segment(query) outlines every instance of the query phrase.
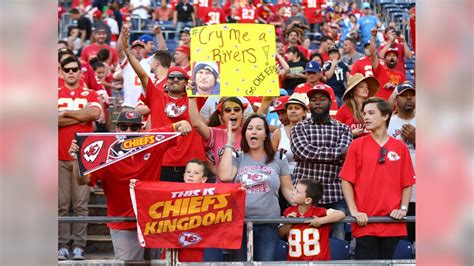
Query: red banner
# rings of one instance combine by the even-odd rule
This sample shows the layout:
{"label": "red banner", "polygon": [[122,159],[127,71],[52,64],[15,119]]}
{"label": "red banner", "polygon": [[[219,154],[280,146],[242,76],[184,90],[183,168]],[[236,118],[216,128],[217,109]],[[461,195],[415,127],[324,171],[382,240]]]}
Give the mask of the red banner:
{"label": "red banner", "polygon": [[238,249],[241,245],[243,228],[245,204],[245,192],[239,189],[240,184],[223,184],[156,182],[131,180],[130,191],[138,226],[137,227],[139,241],[142,247],[153,248],[215,248]]}
{"label": "red banner", "polygon": [[179,136],[181,134],[177,132],[145,132],[141,133],[77,133],[75,138],[80,148],[77,154],[79,168],[81,176],[85,175],[131,156],[139,152],[143,151]]}

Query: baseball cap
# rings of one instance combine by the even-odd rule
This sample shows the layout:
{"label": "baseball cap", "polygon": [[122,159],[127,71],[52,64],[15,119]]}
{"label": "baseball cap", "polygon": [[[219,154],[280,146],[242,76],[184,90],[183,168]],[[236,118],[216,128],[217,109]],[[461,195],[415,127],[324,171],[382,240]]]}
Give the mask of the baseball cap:
{"label": "baseball cap", "polygon": [[366,46],[370,45],[370,40],[366,42],[363,47],[365,48]]}
{"label": "baseball cap", "polygon": [[396,88],[396,94],[399,95],[408,90],[411,90],[416,91],[415,86],[410,82],[408,81],[398,85]]}
{"label": "baseball cap", "polygon": [[177,51],[187,54],[189,57],[190,55],[190,47],[188,46],[178,46],[175,51],[175,52]]}
{"label": "baseball cap", "polygon": [[104,26],[100,25],[94,28],[93,29],[94,32],[106,31],[106,28]]}
{"label": "baseball cap", "polygon": [[320,72],[320,64],[318,62],[314,61],[310,61],[306,64],[305,71],[306,72],[311,72],[315,73]]}
{"label": "baseball cap", "polygon": [[185,33],[189,35],[190,29],[191,28],[186,27],[184,28],[182,30],[181,29],[179,33],[181,33],[179,34]]}
{"label": "baseball cap", "polygon": [[101,19],[103,14],[102,13],[99,9],[96,9],[93,13],[93,18],[100,19]]}
{"label": "baseball cap", "polygon": [[298,104],[302,106],[303,106],[303,108],[307,109],[307,104],[308,106],[309,102],[308,96],[302,93],[293,93],[286,103],[285,104],[285,109],[288,105],[289,104]]}
{"label": "baseball cap", "polygon": [[328,48],[328,54],[334,51],[338,52],[339,54],[339,51],[337,47],[336,46],[332,46]]}
{"label": "baseball cap", "polygon": [[139,40],[136,40],[132,42],[131,47],[132,48],[135,46],[142,46],[143,49],[145,46],[143,42]]}
{"label": "baseball cap", "polygon": [[332,102],[333,100],[331,96],[331,94],[332,88],[326,85],[316,84],[312,89],[307,92],[307,96],[310,100],[312,96],[317,93],[322,93],[326,95],[331,101]]}
{"label": "baseball cap", "polygon": [[280,88],[280,96],[288,96],[288,93],[286,89],[282,88]]}
{"label": "baseball cap", "polygon": [[397,47],[388,47],[390,48],[386,51],[385,56],[389,53],[395,53],[397,56],[398,58],[398,53],[399,51]]}
{"label": "baseball cap", "polygon": [[142,35],[139,38],[139,40],[143,42],[143,43],[147,43],[148,42],[153,41],[153,39],[150,35],[146,34]]}
{"label": "baseball cap", "polygon": [[366,2],[365,1],[362,5],[362,8],[365,9],[370,9],[370,3]]}
{"label": "baseball cap", "polygon": [[278,100],[275,101],[275,105],[274,110],[270,111],[271,113],[274,112],[282,111],[286,110],[286,106],[285,105],[288,101],[290,97],[291,96],[281,96],[283,97],[279,97]]}
{"label": "baseball cap", "polygon": [[141,114],[137,112],[132,110],[127,110],[129,111],[124,111],[120,113],[117,120],[117,124],[122,123],[137,124],[141,124],[142,122],[142,116]]}
{"label": "baseball cap", "polygon": [[189,79],[189,75],[187,73],[184,68],[176,66],[174,66],[169,68],[167,73],[168,75],[173,72],[177,72],[176,71],[181,73],[187,78],[185,79]]}

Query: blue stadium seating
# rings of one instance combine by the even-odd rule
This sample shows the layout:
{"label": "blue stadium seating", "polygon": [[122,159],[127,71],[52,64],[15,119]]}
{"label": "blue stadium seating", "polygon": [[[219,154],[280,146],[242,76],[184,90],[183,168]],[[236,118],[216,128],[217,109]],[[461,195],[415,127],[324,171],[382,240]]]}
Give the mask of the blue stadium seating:
{"label": "blue stadium seating", "polygon": [[350,249],[349,242],[331,237],[330,240],[330,246],[331,260],[349,260],[350,258]]}
{"label": "blue stadium seating", "polygon": [[404,240],[400,240],[395,250],[393,257],[393,259],[413,259],[413,246],[411,242]]}

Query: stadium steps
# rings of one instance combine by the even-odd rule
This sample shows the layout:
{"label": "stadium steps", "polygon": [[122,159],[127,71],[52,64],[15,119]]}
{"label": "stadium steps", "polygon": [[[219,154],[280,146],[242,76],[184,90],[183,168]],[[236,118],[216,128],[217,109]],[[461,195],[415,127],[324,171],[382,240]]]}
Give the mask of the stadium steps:
{"label": "stadium steps", "polygon": [[[113,245],[111,239],[109,230],[105,224],[101,224],[89,223],[87,230],[87,242],[85,252],[86,259],[114,259]],[[92,188],[91,191],[88,207],[90,216],[107,216],[107,207],[104,193],[101,188]]]}

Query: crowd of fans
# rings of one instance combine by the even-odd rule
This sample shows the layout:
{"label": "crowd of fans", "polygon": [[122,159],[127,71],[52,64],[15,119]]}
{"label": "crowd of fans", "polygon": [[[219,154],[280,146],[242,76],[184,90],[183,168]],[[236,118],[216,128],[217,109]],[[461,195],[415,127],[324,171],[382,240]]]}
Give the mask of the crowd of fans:
{"label": "crowd of fans", "polygon": [[[355,259],[390,259],[399,240],[408,236],[408,240],[415,241],[414,224],[367,224],[367,216],[389,216],[396,219],[415,214],[414,172],[416,139],[415,98],[416,90],[410,69],[404,63],[414,58],[415,7],[408,9],[409,17],[390,22],[383,13],[373,14],[375,2],[358,3],[347,1],[304,0],[297,3],[284,0],[224,1],[201,0],[191,4],[189,0],[153,1],[149,0],[111,1],[74,0],[60,1],[58,11],[59,32],[67,31],[67,37],[58,40],[59,216],[88,216],[87,206],[90,195],[88,185],[93,186],[100,180],[106,197],[109,216],[134,216],[128,193],[128,180],[132,178],[188,183],[194,174],[200,176],[198,182],[241,182],[247,191],[245,218],[309,217],[313,219],[309,225],[294,228],[285,224],[279,231],[276,224],[265,224],[254,227],[255,260],[273,260],[280,236],[289,241],[289,260],[328,259],[328,241],[314,242],[319,236],[316,227],[337,239],[347,239],[348,231],[340,221],[346,214],[355,217],[357,222],[352,229],[352,236],[356,238]],[[212,66],[202,66],[192,74],[190,64],[190,27],[220,23],[262,23],[275,25],[280,97],[188,97],[186,92],[195,89],[196,83],[216,82]],[[122,161],[86,178],[78,176],[74,153],[78,148],[73,140],[75,132],[133,132],[146,130],[179,131],[183,136],[153,152],[152,159]],[[59,224],[58,259],[84,259],[87,231],[87,224]],[[122,260],[141,260],[144,256],[136,239],[134,223],[109,224],[116,257]],[[231,252],[232,260],[245,260],[245,245]],[[222,255],[222,250],[205,250],[206,258],[212,260],[214,255]],[[121,109],[118,121],[112,121],[112,109]],[[189,255],[190,260],[203,260],[204,254]],[[175,35],[164,35],[170,26]],[[314,251],[321,244],[322,253]]]}

